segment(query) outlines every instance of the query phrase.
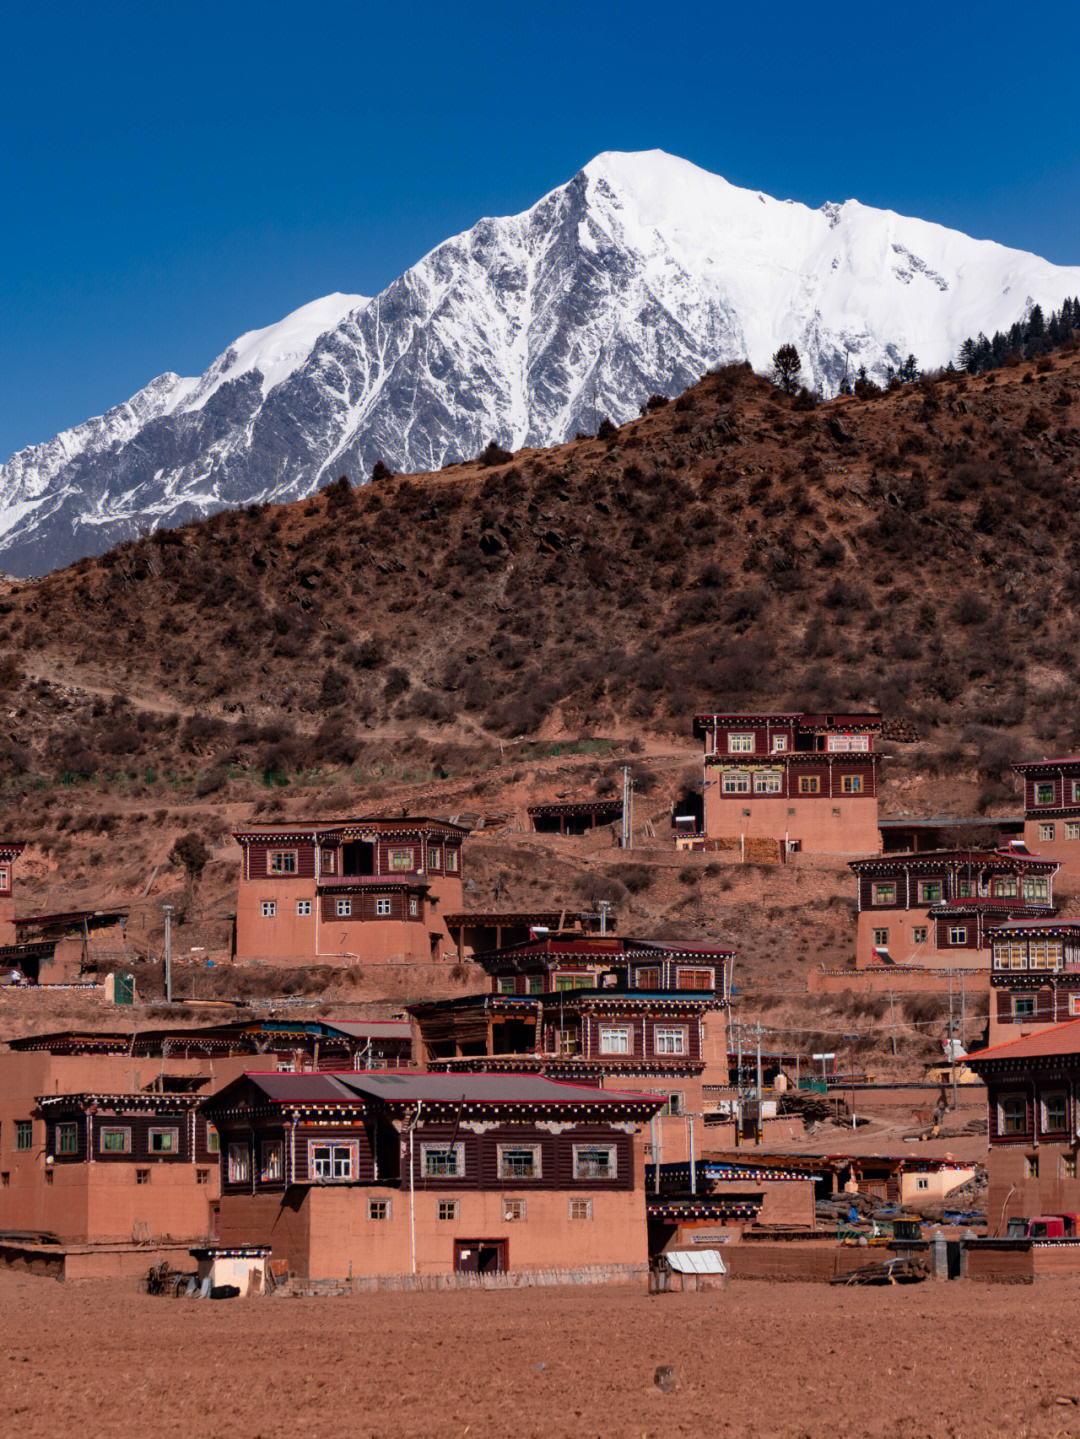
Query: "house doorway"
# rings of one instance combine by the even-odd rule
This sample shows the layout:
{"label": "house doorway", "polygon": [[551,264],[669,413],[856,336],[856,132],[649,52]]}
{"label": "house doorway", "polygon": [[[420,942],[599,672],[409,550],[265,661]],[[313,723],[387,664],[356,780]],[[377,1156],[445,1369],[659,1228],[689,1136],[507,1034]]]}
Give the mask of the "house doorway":
{"label": "house doorway", "polygon": [[507,1240],[480,1239],[482,1240],[456,1240],[454,1250],[454,1271],[482,1274],[495,1274],[505,1272],[507,1267]]}
{"label": "house doorway", "polygon": [[342,875],[350,877],[371,876],[375,874],[375,848],[373,843],[360,841],[344,843],[342,849]]}

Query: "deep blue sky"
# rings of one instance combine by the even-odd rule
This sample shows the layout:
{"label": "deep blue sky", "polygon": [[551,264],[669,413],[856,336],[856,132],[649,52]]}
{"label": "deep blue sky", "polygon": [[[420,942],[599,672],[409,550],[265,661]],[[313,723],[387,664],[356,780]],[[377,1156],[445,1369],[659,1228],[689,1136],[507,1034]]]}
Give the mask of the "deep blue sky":
{"label": "deep blue sky", "polygon": [[0,459],[122,401],[164,369],[196,375],[235,337],[331,290],[375,293],[436,243],[482,216],[520,211],[604,149],[664,148],[749,187],[815,204],[854,197],[1037,252],[1059,263],[1080,263],[1080,8],[1074,3],[786,3],[507,3],[204,3],[172,5],[35,1],[6,8],[0,53]]}

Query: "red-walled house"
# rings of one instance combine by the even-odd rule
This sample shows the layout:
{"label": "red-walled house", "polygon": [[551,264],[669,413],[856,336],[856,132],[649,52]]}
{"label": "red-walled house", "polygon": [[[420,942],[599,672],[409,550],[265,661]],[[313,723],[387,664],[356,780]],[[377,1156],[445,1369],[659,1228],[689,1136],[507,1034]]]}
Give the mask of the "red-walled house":
{"label": "red-walled house", "polygon": [[1053,879],[1058,861],[1008,851],[929,851],[903,855],[885,855],[852,861],[849,866],[858,878],[858,921],[855,966],[861,970],[880,963],[933,968],[989,969],[990,934],[1001,924],[1017,919],[1048,918],[1053,915]]}
{"label": "red-walled house", "polygon": [[1080,1016],[1080,918],[1055,917],[1051,919],[1019,920],[999,925],[992,934],[990,1044],[995,1044],[1034,1033]]}
{"label": "red-walled house", "polygon": [[880,851],[881,841],[878,826],[878,754],[875,748],[883,726],[879,714],[707,714],[694,715],[694,734],[704,740],[704,819],[706,838],[730,840],[773,839],[790,852],[858,854]]}
{"label": "red-walled house", "polygon": [[266,1245],[297,1275],[314,1279],[353,1276],[576,1269],[587,1265],[644,1277],[648,1256],[641,1131],[662,1102],[654,1097],[562,1083],[537,1075],[360,1074],[344,1072],[313,1075],[247,1074],[206,1103],[206,1114],[221,1135],[221,1243]]}
{"label": "red-walled house", "polygon": [[1078,1136],[1080,1132],[1080,1020],[1075,1020],[968,1055],[966,1062],[982,1077],[987,1087],[989,1152],[988,1235],[1004,1236],[1009,1218],[1080,1213],[1080,1179],[1078,1175]]}
{"label": "red-walled house", "polygon": [[1080,886],[1080,755],[1033,762],[1015,764],[1013,768],[1023,779],[1024,840],[1029,851],[1059,861],[1058,879],[1070,890]]}
{"label": "red-walled house", "polygon": [[670,1163],[687,1160],[689,1140],[686,1116],[714,1109],[713,1091],[728,1084],[726,1018],[729,970],[734,951],[609,936],[557,939],[549,937],[476,957],[491,977],[489,993],[410,1005],[414,1026],[414,1055],[419,1065],[439,1072],[525,1071],[658,1096],[665,1105],[654,1138],[659,1157]]}
{"label": "red-walled house", "polygon": [[446,913],[462,910],[462,844],[468,830],[447,821],[424,817],[376,818],[245,826],[234,835],[242,850],[236,921],[236,956],[239,961],[262,960],[278,964],[416,962],[453,958],[456,947],[446,926]]}

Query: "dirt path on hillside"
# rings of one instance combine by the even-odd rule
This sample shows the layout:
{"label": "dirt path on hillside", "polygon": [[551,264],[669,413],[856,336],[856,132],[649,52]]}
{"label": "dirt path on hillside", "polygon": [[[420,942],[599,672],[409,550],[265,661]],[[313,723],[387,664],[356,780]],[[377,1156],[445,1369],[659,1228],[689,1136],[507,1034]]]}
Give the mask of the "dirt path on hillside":
{"label": "dirt path on hillside", "polygon": [[[626,1437],[731,1436],[747,1439],[955,1439],[959,1436],[1061,1436],[1080,1432],[1080,1383],[1072,1342],[1080,1317],[1080,1283],[1046,1279],[1029,1288],[940,1282],[871,1292],[804,1284],[734,1283],[721,1294],[650,1296],[633,1287],[204,1302],[146,1298],[129,1283],[69,1285],[5,1272],[0,1274],[0,1389],[5,1431],[25,1439],[203,1433],[261,1439],[300,1435],[373,1439]],[[653,1382],[658,1364],[673,1367],[677,1388],[663,1394]]]}

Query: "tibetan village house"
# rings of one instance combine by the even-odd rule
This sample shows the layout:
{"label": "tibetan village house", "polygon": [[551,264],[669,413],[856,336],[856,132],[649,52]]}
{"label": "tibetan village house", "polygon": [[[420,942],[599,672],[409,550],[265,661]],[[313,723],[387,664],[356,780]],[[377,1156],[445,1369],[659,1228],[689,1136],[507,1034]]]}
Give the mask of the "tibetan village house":
{"label": "tibetan village house", "polygon": [[1036,762],[1014,764],[1013,769],[1021,776],[1024,787],[1024,840],[1029,851],[1060,862],[1059,879],[1067,882],[1068,889],[1080,885],[1080,755]]}
{"label": "tibetan village house", "polygon": [[68,982],[93,965],[106,960],[121,961],[125,958],[123,946],[127,910],[123,908],[99,909],[17,916],[15,896],[15,866],[26,846],[17,842],[0,843],[0,971],[6,978],[33,982]]}
{"label": "tibetan village house", "polygon": [[874,747],[881,737],[882,717],[876,714],[699,714],[694,717],[694,733],[704,741],[704,817],[706,838],[742,845],[749,840],[771,839],[785,852],[857,854],[879,851],[881,842],[878,824],[878,768],[880,756]]}
{"label": "tibetan village house", "polygon": [[726,1016],[731,950],[703,949],[621,937],[562,938],[548,937],[476,957],[490,977],[490,992],[410,1005],[415,1028],[414,1055],[420,1066],[440,1072],[529,1072],[659,1097],[664,1109],[650,1135],[649,1157],[685,1162],[689,1153],[688,1115],[705,1113],[706,1096],[728,1083]]}
{"label": "tibetan village house", "polygon": [[462,909],[462,843],[468,832],[464,827],[438,819],[405,817],[249,826],[234,832],[243,852],[237,904],[236,956],[239,961],[258,960],[287,965],[329,961],[425,963],[454,956],[456,947],[446,926],[445,913]]}
{"label": "tibetan village house", "polygon": [[204,1240],[213,1230],[213,1212],[219,1195],[216,1140],[196,1102],[253,1065],[291,1071],[330,1066],[402,1065],[410,1061],[410,1026],[398,1022],[344,1023],[291,1019],[243,1022],[198,1028],[106,1033],[61,1032],[13,1039],[0,1054],[0,1232],[51,1235],[68,1244],[132,1242],[133,1235]]}
{"label": "tibetan village house", "polygon": [[1058,861],[1008,850],[956,850],[880,856],[852,861],[850,867],[858,878],[858,920],[855,967],[862,969],[881,964],[909,965],[920,968],[990,970],[990,935],[998,925],[1016,919],[1048,918],[1053,915],[1053,879]]}
{"label": "tibetan village house", "polygon": [[543,803],[529,806],[527,811],[535,831],[565,835],[582,835],[601,826],[618,822],[622,819],[623,804],[620,798],[595,798],[584,801]]}
{"label": "tibetan village house", "polygon": [[661,1104],[656,1097],[556,1082],[538,1075],[343,1073],[304,1076],[251,1073],[222,1090],[205,1108],[221,1139],[221,1243],[266,1245],[297,1275],[312,1279],[374,1275],[569,1269],[589,1265],[644,1274],[648,1256],[641,1131]]}
{"label": "tibetan village house", "polygon": [[995,928],[992,935],[990,1041],[992,1045],[1031,1034],[1080,1016],[1080,920],[1072,917],[1007,922]]}
{"label": "tibetan village house", "polygon": [[603,919],[597,911],[575,911],[564,908],[559,910],[500,911],[496,910],[448,913],[443,917],[456,947],[458,961],[470,959],[480,954],[524,943],[542,933],[555,936],[576,935],[598,935],[603,932],[614,933],[617,927],[616,917],[610,911]]}
{"label": "tibetan village house", "polygon": [[987,1088],[989,1149],[988,1234],[1004,1236],[1009,1218],[1080,1213],[1080,1179],[1078,1175],[1078,1133],[1080,1129],[1080,1019],[1003,1043],[969,1055],[966,1062],[982,1076]]}

